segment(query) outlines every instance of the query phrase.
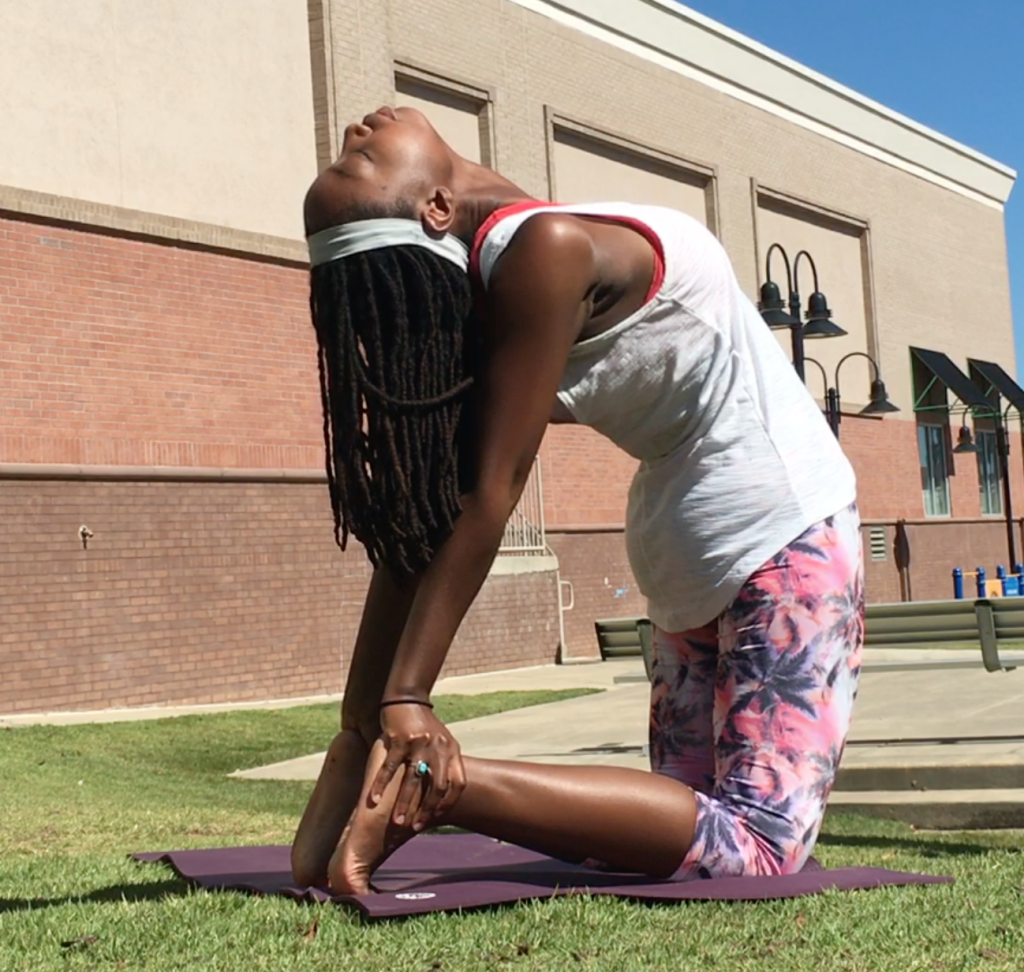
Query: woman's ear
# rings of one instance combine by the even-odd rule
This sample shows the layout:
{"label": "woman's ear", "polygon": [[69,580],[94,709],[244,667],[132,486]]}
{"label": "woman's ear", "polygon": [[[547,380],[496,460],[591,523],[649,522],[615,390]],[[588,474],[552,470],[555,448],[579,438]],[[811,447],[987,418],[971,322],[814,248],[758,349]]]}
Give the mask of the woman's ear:
{"label": "woman's ear", "polygon": [[442,236],[450,232],[455,216],[455,206],[453,194],[449,188],[442,186],[434,189],[428,198],[426,204],[421,213],[421,218],[425,231],[430,235]]}

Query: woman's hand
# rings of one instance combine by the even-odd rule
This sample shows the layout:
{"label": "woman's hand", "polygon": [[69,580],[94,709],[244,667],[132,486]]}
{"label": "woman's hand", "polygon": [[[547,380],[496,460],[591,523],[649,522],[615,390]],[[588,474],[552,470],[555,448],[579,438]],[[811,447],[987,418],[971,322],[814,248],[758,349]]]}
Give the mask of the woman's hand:
{"label": "woman's hand", "polygon": [[[427,705],[410,702],[383,706],[380,711],[381,737],[388,751],[387,757],[372,786],[371,797],[374,804],[379,802],[387,785],[397,773],[404,772],[404,779],[392,813],[392,821],[399,826],[411,824],[415,830],[422,830],[431,819],[448,811],[457,801],[465,786],[465,775],[459,744]],[[419,775],[416,768],[424,763],[430,770],[424,775]]]}

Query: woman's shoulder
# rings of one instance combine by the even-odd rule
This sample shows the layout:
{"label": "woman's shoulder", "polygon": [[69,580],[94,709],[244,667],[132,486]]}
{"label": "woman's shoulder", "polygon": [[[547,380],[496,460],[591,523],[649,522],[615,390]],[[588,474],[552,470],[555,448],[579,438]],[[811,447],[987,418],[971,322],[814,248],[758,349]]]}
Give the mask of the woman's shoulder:
{"label": "woman's shoulder", "polygon": [[537,214],[519,225],[495,258],[491,267],[488,289],[520,287],[529,282],[534,284],[545,278],[575,283],[578,279],[591,277],[595,259],[593,240],[583,221],[568,214],[551,211]]}

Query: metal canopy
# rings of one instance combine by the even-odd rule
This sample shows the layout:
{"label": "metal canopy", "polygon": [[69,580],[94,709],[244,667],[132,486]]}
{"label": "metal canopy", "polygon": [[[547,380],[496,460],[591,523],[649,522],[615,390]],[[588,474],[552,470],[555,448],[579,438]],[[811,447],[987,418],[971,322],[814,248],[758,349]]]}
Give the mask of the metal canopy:
{"label": "metal canopy", "polygon": [[1016,382],[999,364],[973,359],[968,359],[968,366],[979,374],[990,387],[986,390],[986,396],[993,388],[1014,407],[1024,415],[1024,390]]}
{"label": "metal canopy", "polygon": [[910,347],[911,354],[933,375],[932,380],[915,401],[915,410],[919,410],[920,403],[925,397],[936,380],[955,395],[964,405],[991,410],[991,404],[967,375],[963,373],[949,357],[943,353],[931,350]]}

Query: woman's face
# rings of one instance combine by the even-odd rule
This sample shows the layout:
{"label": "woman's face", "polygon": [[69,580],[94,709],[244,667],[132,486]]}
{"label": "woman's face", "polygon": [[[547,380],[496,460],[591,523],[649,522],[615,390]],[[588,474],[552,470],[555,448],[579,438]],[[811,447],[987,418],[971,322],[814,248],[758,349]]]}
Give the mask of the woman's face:
{"label": "woman's face", "polygon": [[345,129],[341,152],[337,160],[317,177],[306,198],[305,213],[307,235],[346,221],[346,214],[367,212],[413,219],[438,186],[447,185],[451,182],[454,153],[436,132],[424,115],[415,109],[383,107]]}

